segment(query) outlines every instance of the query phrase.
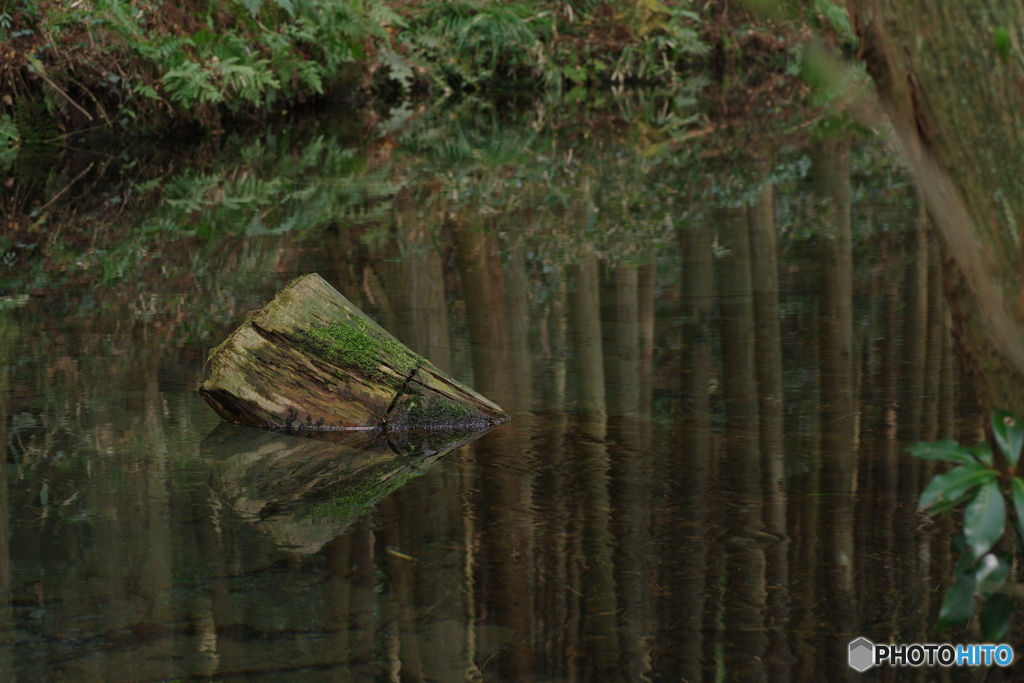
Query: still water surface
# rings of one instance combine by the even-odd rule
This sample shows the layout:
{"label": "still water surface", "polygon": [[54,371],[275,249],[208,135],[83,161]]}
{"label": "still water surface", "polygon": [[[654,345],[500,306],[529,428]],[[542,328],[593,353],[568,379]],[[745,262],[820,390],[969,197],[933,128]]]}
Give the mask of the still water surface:
{"label": "still water surface", "polygon": [[[932,626],[953,566],[948,544],[953,524],[915,513],[917,496],[935,470],[903,452],[917,440],[979,437],[973,398],[952,349],[936,254],[905,176],[875,148],[831,141],[741,162],[688,168],[648,159],[621,129],[537,133],[538,126],[512,119],[490,130],[442,129],[445,146],[398,134],[373,147],[339,134],[292,139],[271,134],[222,149],[214,171],[167,171],[160,202],[130,206],[114,248],[77,243],[68,263],[103,276],[64,281],[41,266],[22,291],[10,291],[2,314],[6,463],[0,477],[0,586],[12,599],[0,612],[0,670],[9,681],[265,680],[270,681],[594,681],[847,680],[846,644],[859,634],[877,641],[935,642]],[[503,406],[515,419],[444,457],[409,458],[399,489],[352,515],[296,512],[295,501],[331,487],[341,472],[387,460],[387,449],[357,453],[335,444],[223,427],[196,392],[208,351],[292,277],[313,270],[411,347]],[[98,179],[89,192],[125,197],[124,187]],[[937,673],[906,670],[886,679],[932,680]],[[451,155],[488,163],[444,165]],[[979,642],[971,630],[948,639]]]}

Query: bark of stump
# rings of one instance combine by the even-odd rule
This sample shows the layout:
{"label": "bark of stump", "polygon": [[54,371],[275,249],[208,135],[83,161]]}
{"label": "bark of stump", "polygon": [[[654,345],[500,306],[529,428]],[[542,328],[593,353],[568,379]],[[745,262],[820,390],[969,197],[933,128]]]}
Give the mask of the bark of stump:
{"label": "bark of stump", "polygon": [[283,429],[483,429],[511,419],[499,406],[440,371],[431,362],[410,351],[315,273],[294,279],[264,308],[251,314],[231,336],[211,352],[207,362],[207,377],[198,391],[224,420],[237,424]]}

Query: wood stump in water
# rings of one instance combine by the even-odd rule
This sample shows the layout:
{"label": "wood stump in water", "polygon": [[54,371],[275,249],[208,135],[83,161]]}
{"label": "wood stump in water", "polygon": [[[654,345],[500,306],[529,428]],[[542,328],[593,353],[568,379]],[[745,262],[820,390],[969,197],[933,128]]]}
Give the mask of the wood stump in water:
{"label": "wood stump in water", "polygon": [[237,424],[286,429],[483,429],[510,419],[498,405],[441,372],[429,361],[411,352],[314,272],[292,280],[266,307],[249,315],[244,323],[211,353],[207,361],[207,379],[198,387],[202,396],[224,420]]}

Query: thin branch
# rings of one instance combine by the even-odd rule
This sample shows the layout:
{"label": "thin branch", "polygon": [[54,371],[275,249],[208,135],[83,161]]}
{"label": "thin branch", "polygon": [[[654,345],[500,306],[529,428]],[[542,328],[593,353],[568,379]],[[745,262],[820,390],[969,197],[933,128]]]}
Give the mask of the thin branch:
{"label": "thin branch", "polygon": [[87,168],[80,173],[38,210],[41,212],[60,197],[65,192],[88,172],[90,171],[95,164],[95,162],[91,162]]}
{"label": "thin branch", "polygon": [[36,73],[62,96],[72,105],[85,115],[90,121],[94,120],[91,114],[77,103],[62,89],[44,74],[41,70],[37,70]]}

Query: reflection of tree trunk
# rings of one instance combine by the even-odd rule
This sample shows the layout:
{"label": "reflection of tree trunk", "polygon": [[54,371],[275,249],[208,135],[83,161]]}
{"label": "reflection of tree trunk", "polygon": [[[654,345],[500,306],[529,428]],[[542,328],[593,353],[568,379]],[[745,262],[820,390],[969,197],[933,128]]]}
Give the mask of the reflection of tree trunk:
{"label": "reflection of tree trunk", "polygon": [[[385,647],[388,658],[386,664],[391,680],[395,682],[421,683],[424,678],[414,616],[415,603],[414,588],[409,560],[390,554],[383,558],[383,568],[388,580],[388,590],[382,597],[382,622],[387,625],[381,632],[387,643]],[[403,520],[398,503],[401,492],[396,492],[377,504],[383,521],[381,535],[385,548],[408,553],[417,553],[415,542],[405,544],[402,532],[404,526],[403,521],[415,523],[420,520]]]}
{"label": "reflection of tree trunk", "polygon": [[[921,440],[933,441],[939,438],[939,416],[944,412],[942,384],[950,379],[942,367],[949,356],[949,336],[946,331],[948,317],[941,288],[941,274],[937,246],[932,240],[928,244],[928,268],[925,294],[928,300],[927,315],[927,344],[924,367],[924,403],[920,435]],[[919,592],[919,608],[916,620],[917,633],[928,634],[934,612],[931,611],[932,591],[926,589],[929,585],[929,577],[936,574],[934,563],[938,562],[938,572],[944,572],[948,563],[948,544],[938,541],[934,533],[919,537],[917,575],[911,579]],[[920,491],[927,486],[936,471],[936,463],[929,461],[918,462],[919,472],[918,486]]]}
{"label": "reflection of tree trunk", "polygon": [[601,410],[581,414],[578,418],[578,427],[581,438],[577,441],[580,483],[584,496],[583,552],[585,564],[582,577],[585,612],[584,632],[587,642],[585,659],[595,668],[591,680],[605,680],[611,678],[620,658],[617,625],[617,597],[611,523],[611,500],[609,488],[609,472],[611,465],[606,442],[606,419]]}
{"label": "reflection of tree trunk", "polygon": [[538,500],[548,501],[545,507],[547,523],[543,530],[542,541],[536,544],[535,565],[537,575],[544,577],[543,582],[538,581],[535,597],[537,614],[542,624],[537,628],[537,658],[549,680],[569,680],[568,674],[570,662],[576,659],[580,644],[572,627],[577,623],[570,619],[570,603],[573,597],[571,591],[577,590],[569,576],[570,563],[576,564],[574,549],[570,546],[569,519],[574,514],[569,505],[571,496],[565,495],[573,484],[567,474],[565,448],[569,417],[564,411],[551,414],[548,423],[536,432],[538,450],[545,454],[543,466],[547,475],[537,477],[535,495]]}
{"label": "reflection of tree trunk", "polygon": [[510,407],[514,409],[529,411],[532,406],[532,354],[529,342],[529,312],[527,294],[528,290],[525,258],[522,244],[510,248],[509,258],[504,268],[505,276],[505,287],[508,309],[508,336],[509,358],[512,369],[512,386],[514,397]]}
{"label": "reflection of tree trunk", "polygon": [[356,306],[361,309],[366,309],[362,284],[363,272],[359,259],[355,257],[360,251],[356,246],[357,240],[353,239],[339,224],[326,230],[322,233],[326,250],[334,259],[332,277],[324,278],[336,285],[337,289]]}
{"label": "reflection of tree trunk", "polygon": [[[903,306],[902,328],[905,334],[896,395],[902,409],[904,401],[911,401],[910,408],[915,411],[905,419],[917,422],[900,424],[899,433],[904,436],[903,441],[920,438],[920,420],[924,409],[920,395],[923,391],[927,349],[927,236],[911,235],[904,257],[908,261],[924,260],[924,271],[910,264],[904,270],[899,297],[901,305],[910,298],[918,302],[911,306]],[[894,512],[892,521],[893,533],[893,547],[898,553],[901,549],[915,548],[917,552],[910,554],[904,562],[894,563],[893,579],[907,605],[927,604],[928,596],[920,595],[924,588],[921,578],[928,575],[929,554],[926,544],[916,537],[910,525],[905,523]],[[931,463],[901,454],[897,448],[891,457],[896,465],[894,474],[897,479],[895,506],[904,501],[916,501],[925,483],[923,479],[923,470],[932,469]],[[931,613],[914,610],[909,618],[903,617],[909,633],[927,633],[927,619]],[[905,387],[915,388],[917,396],[908,398]],[[919,220],[915,230],[922,232],[924,227]]]}
{"label": "reflection of tree trunk", "polygon": [[544,378],[544,406],[547,411],[560,412],[565,408],[566,374],[566,291],[565,278],[560,276],[558,285],[554,295],[549,303],[541,320],[541,329],[540,333],[542,354],[545,361]]}
{"label": "reflection of tree trunk", "polygon": [[883,300],[881,332],[875,351],[879,357],[876,374],[869,384],[873,388],[875,405],[879,406],[875,426],[869,431],[876,435],[874,442],[867,446],[866,468],[868,481],[866,496],[877,502],[876,511],[865,523],[876,531],[884,545],[876,551],[882,553],[881,558],[877,560],[870,554],[865,558],[870,561],[866,577],[871,589],[864,597],[866,617],[873,617],[876,623],[895,623],[898,605],[888,598],[897,591],[895,564],[889,559],[904,551],[896,542],[895,515],[900,506],[898,465],[900,458],[896,429],[896,408],[903,379],[900,350],[896,343],[901,325],[899,312],[902,307],[901,281],[907,270],[902,269],[897,276],[897,270],[888,263],[882,263],[878,296]]}
{"label": "reflection of tree trunk", "polygon": [[819,302],[820,350],[822,493],[828,495],[823,527],[829,530],[826,581],[834,637],[828,639],[827,666],[829,681],[846,677],[846,646],[854,624],[853,601],[853,565],[854,559],[853,510],[856,475],[855,447],[856,431],[856,407],[853,377],[852,258],[848,147],[844,141],[831,140],[820,144],[812,152],[812,168],[814,191],[823,211],[819,237],[820,297]]}
{"label": "reflection of tree trunk", "polygon": [[474,374],[474,388],[500,405],[509,402],[512,386],[509,361],[506,299],[502,264],[496,236],[483,226],[459,222],[451,227],[465,304]]}
{"label": "reflection of tree trunk", "polygon": [[[353,661],[350,645],[351,584],[349,574],[352,565],[351,540],[349,534],[343,534],[324,546],[323,551],[327,566],[326,583],[324,590],[326,600],[325,609],[325,630],[327,634],[323,655],[323,661],[346,662]],[[352,683],[352,677],[348,667],[339,667],[331,678],[331,683]]]}
{"label": "reflection of tree trunk", "polygon": [[216,647],[215,654],[218,670],[236,672],[244,670],[243,660],[240,654],[240,642],[230,630],[243,623],[236,607],[231,588],[230,562],[234,554],[229,533],[219,522],[222,506],[212,490],[199,490],[193,494],[193,507],[198,518],[209,521],[196,526],[196,544],[201,557],[207,558],[207,570],[212,578],[210,582],[210,612],[212,616],[212,633],[207,634]]}
{"label": "reflection of tree trunk", "polygon": [[[720,244],[728,254],[720,259],[719,283],[720,293],[723,380],[727,372],[729,380],[722,382],[727,423],[743,430],[743,440],[749,440],[759,429],[757,406],[752,400],[756,395],[753,295],[752,287],[750,243],[748,220],[746,210],[719,210],[715,215],[715,221],[719,229]],[[730,464],[751,470],[760,471],[760,462],[754,462],[753,457],[760,454],[756,448],[743,450],[746,460]],[[752,492],[761,493],[759,484]]]}
{"label": "reflection of tree trunk", "polygon": [[[534,679],[535,654],[532,645],[532,604],[522,599],[529,594],[532,536],[532,525],[530,493],[532,478],[521,474],[517,441],[528,427],[520,418],[506,430],[493,434],[477,444],[473,451],[481,466],[479,486],[486,529],[487,571],[495,574],[488,597],[495,600],[497,624],[513,629],[511,648],[512,666],[517,681]],[[529,392],[528,383],[515,384],[514,375],[529,372],[529,356],[510,352],[510,321],[504,270],[501,261],[497,238],[492,230],[485,232],[460,223],[453,230],[473,359],[473,376],[478,389],[501,400],[520,404],[513,390]],[[524,314],[525,303],[520,301],[513,317],[520,322]],[[524,347],[526,325],[517,332]],[[520,282],[513,298],[525,295]],[[513,367],[510,360],[526,365]],[[514,283],[519,275],[512,273],[511,278]]]}
{"label": "reflection of tree trunk", "polygon": [[603,353],[601,342],[600,300],[597,258],[591,255],[569,267],[570,283],[570,327],[575,358],[579,437],[577,444],[581,486],[584,495],[583,510],[582,548],[585,564],[581,576],[584,599],[584,630],[587,654],[585,658],[596,670],[591,678],[602,680],[609,677],[618,663],[619,651],[616,624],[616,592],[612,546],[609,480],[610,460],[606,443],[606,415]]}
{"label": "reflection of tree trunk", "polygon": [[[791,542],[791,647],[794,658],[792,681],[811,680],[819,669],[818,662],[820,655],[818,585],[821,561],[819,553],[822,532],[820,516],[822,500],[819,494],[821,486],[821,455],[817,441],[818,425],[810,424],[803,428],[797,419],[787,415],[785,436],[789,452],[806,452],[806,460],[788,482],[790,507],[787,517]],[[783,319],[786,325],[786,337],[794,342],[783,347],[784,363],[789,367],[799,367],[813,377],[810,386],[819,386],[820,327],[818,321],[807,316],[789,316]],[[807,416],[812,418],[816,401],[821,396],[811,391],[804,398]],[[790,281],[801,289],[818,287],[817,283],[808,282],[809,278],[797,278],[790,272]]]}
{"label": "reflection of tree trunk", "polygon": [[689,444],[686,454],[681,454],[670,461],[668,475],[670,508],[664,515],[671,532],[666,532],[669,547],[662,549],[664,580],[675,588],[659,599],[666,605],[660,610],[664,615],[660,623],[660,640],[666,644],[655,663],[657,669],[677,672],[679,679],[694,682],[702,680],[704,604],[706,599],[707,549],[708,484],[712,461],[709,389],[713,366],[713,340],[710,325],[714,291],[713,260],[710,230],[705,222],[680,229],[679,237],[684,259],[681,277],[682,356],[680,362],[680,418],[674,442]]}
{"label": "reflection of tree trunk", "polygon": [[580,412],[604,415],[606,410],[603,354],[600,318],[600,306],[597,258],[590,254],[579,263],[568,266],[568,275],[570,280],[569,301],[570,330],[575,361],[575,374],[577,393],[577,408]]}
{"label": "reflection of tree trunk", "polygon": [[649,426],[627,417],[615,419],[610,425],[610,443],[614,443],[611,486],[615,511],[613,525],[617,549],[615,556],[615,580],[617,585],[621,647],[626,680],[633,681],[649,680],[651,672],[652,627],[650,585],[651,570],[649,558],[652,499],[650,492],[653,484],[648,465],[641,446],[641,431],[645,431]]}
{"label": "reflection of tree trunk", "polygon": [[[924,0],[852,0],[848,4],[853,26],[860,39],[860,51],[876,84],[925,197],[931,224],[936,228],[943,254],[944,279],[962,359],[978,382],[980,400],[1024,415],[1024,289],[1021,276],[1022,256],[1018,225],[1024,210],[1024,141],[1017,83],[1024,82],[1024,63],[1018,58],[1021,3],[1013,0],[942,5]],[[1005,39],[1005,49],[993,43]]]}
{"label": "reflection of tree trunk", "polygon": [[655,307],[656,262],[652,260],[640,265],[638,274],[639,340],[640,349],[639,366],[639,403],[640,417],[650,418],[652,407],[654,375]]}
{"label": "reflection of tree trunk", "polygon": [[727,680],[747,681],[766,680],[766,673],[762,661],[769,642],[763,626],[766,602],[765,561],[762,508],[762,468],[755,368],[754,307],[751,270],[750,227],[746,210],[719,210],[715,215],[721,243],[728,253],[719,261],[723,393],[728,427],[725,436],[726,460],[722,468],[722,488],[727,497],[726,524],[727,535],[726,558],[727,585],[724,597],[725,664]]}
{"label": "reflection of tree trunk", "polygon": [[376,637],[379,615],[377,594],[375,592],[379,567],[375,558],[377,541],[376,533],[367,523],[360,523],[347,530],[351,540],[350,598],[352,607],[350,614],[350,649],[354,661],[371,661],[375,659],[377,646]]}
{"label": "reflection of tree trunk", "polygon": [[786,528],[786,495],[784,477],[784,449],[782,365],[778,300],[778,278],[774,213],[774,187],[766,183],[756,203],[750,210],[750,226],[752,281],[753,286],[761,453],[764,471],[765,531],[779,540],[766,547],[766,579],[770,645],[767,652],[768,679],[773,680],[790,680],[789,649],[785,628],[789,620],[789,539]]}
{"label": "reflection of tree trunk", "polygon": [[[170,500],[167,443],[162,422],[161,399],[157,383],[156,363],[152,361],[146,379],[144,433],[150,460],[146,470],[146,502],[141,514],[145,519],[145,557],[141,568],[142,582],[145,587],[145,597],[150,603],[152,611],[149,617],[152,623],[162,625],[173,622],[173,610],[172,588],[174,581],[174,571],[172,557],[171,507]],[[153,658],[169,654],[170,639],[162,639],[160,647],[152,650]]]}
{"label": "reflection of tree trunk", "polygon": [[463,530],[462,546],[463,552],[461,567],[462,578],[461,587],[465,627],[462,645],[463,659],[466,664],[464,676],[467,681],[478,681],[484,679],[479,667],[483,662],[480,656],[480,646],[478,642],[477,604],[478,596],[476,576],[477,568],[476,510],[472,499],[468,492],[478,489],[474,475],[476,471],[475,462],[474,444],[469,444],[462,452],[462,456],[459,462],[459,488],[461,495],[461,519]]}
{"label": "reflection of tree trunk", "polygon": [[438,250],[431,242],[432,235],[428,233],[416,222],[405,233],[394,236],[385,254],[375,266],[382,273],[394,312],[395,326],[390,332],[417,353],[428,359],[444,372],[451,374],[451,352],[448,331],[448,318],[441,256]]}
{"label": "reflection of tree trunk", "polygon": [[[936,245],[931,241],[928,246],[928,271],[926,294],[928,298],[926,366],[924,372],[924,389],[925,403],[921,428],[921,440],[932,441],[937,440],[938,420],[942,398],[940,390],[942,379],[942,367],[948,335],[945,328],[946,316],[940,280],[941,276]],[[930,472],[928,476],[930,482]]]}
{"label": "reflection of tree trunk", "polygon": [[16,328],[4,314],[0,319],[0,674],[10,680],[15,680],[14,672],[12,592],[10,510],[8,463],[8,394],[9,390],[8,371],[8,361],[18,336]]}
{"label": "reflection of tree trunk", "polygon": [[486,571],[491,575],[487,581],[489,598],[494,606],[494,618],[497,624],[511,629],[508,665],[514,673],[514,680],[535,680],[534,636],[533,632],[534,614],[531,588],[533,515],[531,496],[533,477],[522,473],[521,451],[517,448],[529,428],[522,416],[505,429],[495,432],[477,443],[474,450],[480,466],[479,486],[482,504],[481,522],[486,530],[484,541],[487,557]]}
{"label": "reflection of tree trunk", "polygon": [[900,399],[902,419],[900,433],[908,443],[919,441],[921,437],[920,431],[924,407],[924,370],[926,366],[929,292],[928,287],[929,256],[926,217],[922,209],[918,220],[908,235],[908,247],[905,261],[907,272],[903,300],[906,304],[903,335],[903,362],[907,373]]}
{"label": "reflection of tree trunk", "polygon": [[633,414],[639,409],[640,395],[639,363],[638,286],[637,269],[631,266],[620,266],[612,268],[602,279],[601,299],[606,387],[607,410],[609,415],[620,415]]}

